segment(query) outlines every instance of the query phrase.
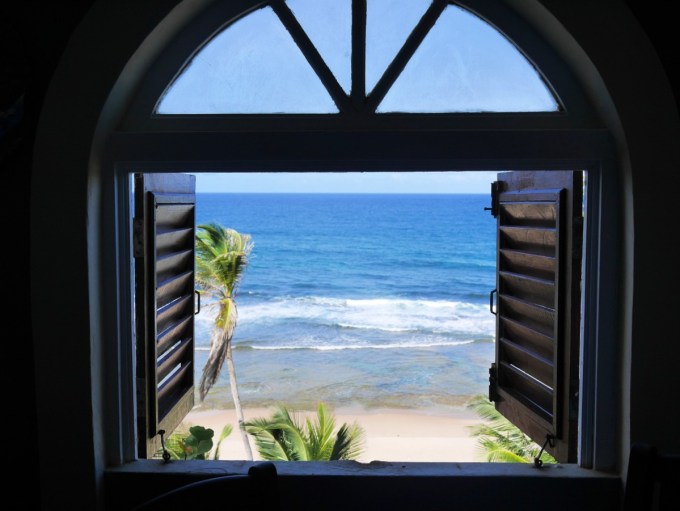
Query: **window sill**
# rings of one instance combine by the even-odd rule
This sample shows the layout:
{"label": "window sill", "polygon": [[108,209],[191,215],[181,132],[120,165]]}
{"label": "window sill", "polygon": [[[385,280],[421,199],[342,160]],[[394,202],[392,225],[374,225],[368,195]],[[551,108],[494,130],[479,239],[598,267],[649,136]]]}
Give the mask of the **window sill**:
{"label": "window sill", "polygon": [[[463,509],[490,509],[498,505],[506,509],[526,509],[527,502],[551,502],[551,509],[584,509],[619,510],[622,484],[618,476],[581,468],[575,465],[546,465],[540,470],[529,464],[468,463],[445,462],[431,463],[416,463],[380,462],[362,463],[345,461],[341,462],[276,462],[279,479],[279,491],[296,510],[313,508],[317,497],[327,504],[327,495],[347,496],[365,501],[365,509],[387,508],[392,509],[413,508],[414,504],[417,509],[438,509],[445,503],[464,502]],[[141,460],[106,470],[107,501],[111,509],[129,509],[131,496],[143,500],[190,482],[231,474],[246,474],[253,462],[239,461],[177,461],[166,464],[159,460]],[[348,509],[340,497],[335,505],[339,509]],[[559,495],[559,503],[553,500]]]}

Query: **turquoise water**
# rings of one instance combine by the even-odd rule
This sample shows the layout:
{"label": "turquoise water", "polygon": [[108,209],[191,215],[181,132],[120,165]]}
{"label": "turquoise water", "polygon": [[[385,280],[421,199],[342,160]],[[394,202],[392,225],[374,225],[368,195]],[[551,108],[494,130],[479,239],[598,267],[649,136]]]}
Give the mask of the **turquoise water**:
{"label": "turquoise water", "polygon": [[[255,245],[237,296],[239,322],[234,335],[234,358],[243,406],[267,406],[279,402],[306,407],[321,400],[332,406],[423,408],[460,405],[471,394],[487,392],[489,366],[493,359],[494,317],[488,310],[488,294],[495,286],[495,221],[483,208],[488,205],[489,195],[303,194],[198,194],[197,223],[216,222],[251,235]],[[207,357],[214,312],[204,309],[197,317],[197,379]],[[206,401],[207,406],[231,406],[226,368]]]}

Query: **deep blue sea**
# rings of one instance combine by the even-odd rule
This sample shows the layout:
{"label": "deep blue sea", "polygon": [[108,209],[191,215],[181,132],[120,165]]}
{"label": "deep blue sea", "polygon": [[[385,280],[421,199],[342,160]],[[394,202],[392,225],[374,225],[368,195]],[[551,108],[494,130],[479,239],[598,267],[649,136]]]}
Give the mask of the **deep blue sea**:
{"label": "deep blue sea", "polygon": [[[236,298],[240,318],[233,338],[234,359],[243,406],[268,406],[280,402],[299,407],[312,406],[320,400],[334,407],[355,406],[370,408],[435,408],[461,405],[471,394],[486,393],[489,367],[494,352],[494,316],[489,312],[488,295],[495,286],[495,220],[483,208],[489,205],[489,194],[411,195],[381,194],[197,194],[197,224],[215,222],[251,235],[254,246]],[[207,357],[214,312],[205,308],[197,318],[197,380]],[[208,406],[232,407],[226,365],[219,381],[205,401]]]}

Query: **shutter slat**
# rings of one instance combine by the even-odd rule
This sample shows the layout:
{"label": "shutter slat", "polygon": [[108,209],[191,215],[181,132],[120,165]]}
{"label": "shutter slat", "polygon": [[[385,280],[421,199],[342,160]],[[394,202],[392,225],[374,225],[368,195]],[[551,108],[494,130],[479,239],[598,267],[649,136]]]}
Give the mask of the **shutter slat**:
{"label": "shutter slat", "polygon": [[172,404],[183,390],[185,386],[185,378],[190,374],[188,369],[192,366],[191,361],[179,367],[176,372],[169,377],[158,389],[158,401],[159,417],[161,421],[172,407]]}
{"label": "shutter slat", "polygon": [[503,315],[508,318],[520,321],[528,327],[552,338],[554,331],[556,318],[554,309],[548,308],[507,295],[500,295],[499,300],[503,302]]}
{"label": "shutter slat", "polygon": [[556,230],[552,228],[519,227],[515,226],[501,226],[500,232],[502,243],[502,247],[537,255],[554,256],[556,243]]}
{"label": "shutter slat", "polygon": [[526,275],[535,277],[539,279],[554,281],[556,268],[556,258],[553,256],[532,254],[525,252],[509,249],[500,249],[499,269],[507,272]]}
{"label": "shutter slat", "polygon": [[[190,356],[189,349],[193,346],[191,337],[181,341],[175,345],[158,359],[157,369],[158,381],[162,381],[171,371],[176,366],[186,359],[188,354]],[[190,359],[186,360],[190,362]]]}
{"label": "shutter slat", "polygon": [[504,350],[504,358],[509,363],[532,375],[540,381],[551,388],[554,386],[554,364],[549,360],[538,355],[533,351],[525,348],[505,338],[500,338],[501,350]]}
{"label": "shutter slat", "polygon": [[175,268],[192,269],[193,265],[193,258],[194,254],[192,249],[182,250],[183,251],[172,252],[158,258],[156,268],[158,277],[156,278],[160,281],[164,281],[167,277],[163,278],[162,276]]}
{"label": "shutter slat", "polygon": [[539,356],[549,360],[553,360],[555,352],[555,343],[554,338],[532,329],[520,322],[501,315],[499,319],[500,337],[505,337],[517,344],[535,353]]}
{"label": "shutter slat", "polygon": [[188,337],[187,332],[191,326],[193,315],[189,315],[173,323],[163,332],[158,337],[156,349],[159,356],[164,353],[182,337]]}
{"label": "shutter slat", "polygon": [[161,334],[171,326],[182,319],[187,317],[193,313],[193,294],[181,296],[160,308],[157,313],[157,329]]}
{"label": "shutter slat", "polygon": [[193,227],[163,230],[157,230],[155,244],[156,242],[156,249],[159,255],[163,255],[172,252],[189,249],[192,248],[194,231]]}
{"label": "shutter slat", "polygon": [[[179,226],[193,227],[193,213],[194,205],[190,203],[188,204],[163,204],[158,206],[156,210],[156,220],[157,228],[163,230],[169,227],[173,228]],[[158,195],[159,200],[163,201],[163,196]]]}
{"label": "shutter slat", "polygon": [[499,369],[499,379],[502,384],[506,384],[509,389],[519,398],[531,407],[533,411],[546,420],[552,423],[553,415],[553,393],[551,389],[520,369],[505,362],[501,362]]}
{"label": "shutter slat", "polygon": [[553,282],[525,275],[517,274],[503,271],[499,271],[499,292],[500,294],[513,296],[522,300],[555,310],[555,283]]}
{"label": "shutter slat", "polygon": [[557,209],[551,204],[547,205],[543,202],[514,202],[512,203],[504,203],[502,211],[503,215],[501,219],[502,224],[508,226],[518,225],[525,226],[552,228],[556,225]]}
{"label": "shutter slat", "polygon": [[159,307],[165,306],[177,297],[191,293],[193,290],[193,280],[194,274],[192,270],[190,270],[183,273],[169,277],[158,286],[156,293],[156,297]]}

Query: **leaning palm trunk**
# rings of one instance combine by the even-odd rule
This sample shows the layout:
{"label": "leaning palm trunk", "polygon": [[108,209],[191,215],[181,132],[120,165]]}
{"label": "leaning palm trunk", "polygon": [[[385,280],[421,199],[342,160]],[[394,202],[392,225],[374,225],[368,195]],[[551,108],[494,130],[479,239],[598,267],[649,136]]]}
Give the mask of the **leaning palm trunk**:
{"label": "leaning palm trunk", "polygon": [[226,359],[228,370],[231,390],[236,412],[240,432],[248,460],[253,460],[252,452],[249,441],[248,434],[245,429],[245,421],[237,386],[236,381],[235,367],[233,362],[231,341],[227,342],[226,355]]}
{"label": "leaning palm trunk", "polygon": [[244,415],[238,391],[235,368],[232,353],[232,338],[236,325],[237,313],[235,303],[230,298],[222,301],[211,340],[211,346],[210,353],[202,374],[199,390],[201,400],[203,400],[210,389],[216,381],[220,373],[223,364],[226,360],[231,390],[240,431],[244,446],[247,460],[253,460],[252,452],[247,434],[244,428]]}

